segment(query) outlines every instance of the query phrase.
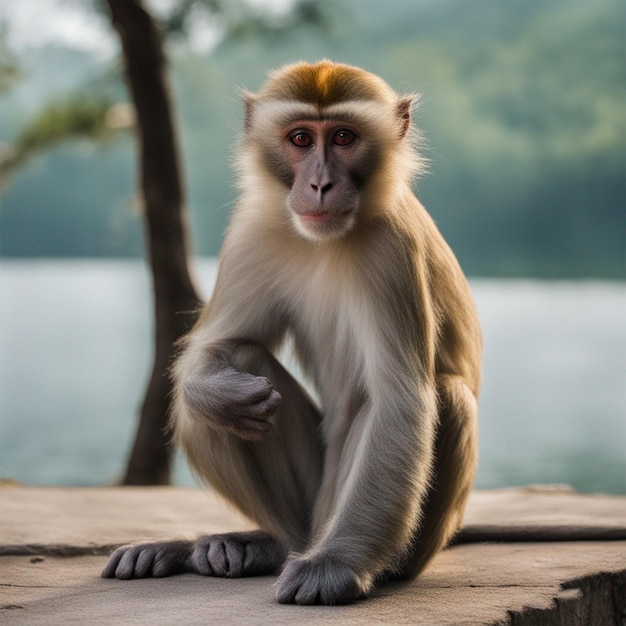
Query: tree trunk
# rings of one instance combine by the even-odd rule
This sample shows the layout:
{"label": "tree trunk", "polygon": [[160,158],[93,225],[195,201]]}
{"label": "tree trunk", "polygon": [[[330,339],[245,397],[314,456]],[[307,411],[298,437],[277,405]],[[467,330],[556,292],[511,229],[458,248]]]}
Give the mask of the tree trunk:
{"label": "tree trunk", "polygon": [[141,411],[136,438],[122,483],[135,485],[168,484],[170,480],[172,450],[166,430],[171,386],[167,371],[172,359],[174,344],[190,327],[195,319],[199,301],[189,273],[183,197],[176,136],[165,74],[165,61],[160,34],[152,18],[138,0],[106,0],[110,11],[111,21],[121,40],[127,82],[135,105],[139,146],[140,179],[146,223],[146,236],[153,282],[155,319],[155,353],[153,370]]}

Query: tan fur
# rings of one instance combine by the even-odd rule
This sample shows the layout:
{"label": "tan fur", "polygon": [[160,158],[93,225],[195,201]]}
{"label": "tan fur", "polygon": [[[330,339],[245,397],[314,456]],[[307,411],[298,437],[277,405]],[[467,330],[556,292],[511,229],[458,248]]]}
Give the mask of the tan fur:
{"label": "tan fur", "polygon": [[[277,541],[276,556],[291,550],[277,585],[277,600],[304,604],[349,602],[369,592],[378,578],[416,575],[457,531],[473,479],[477,452],[477,400],[480,384],[481,337],[470,291],[456,260],[409,186],[422,164],[409,134],[409,100],[398,96],[380,79],[359,69],[325,62],[314,65],[298,64],[275,71],[259,94],[247,94],[246,132],[238,160],[241,194],[221,254],[216,289],[200,320],[186,340],[174,368],[175,394],[172,421],[176,441],[185,451],[193,469]],[[314,228],[304,217],[294,214],[289,194],[298,187],[311,196],[307,180],[328,163],[366,173],[355,194],[352,182],[329,170],[335,196],[355,203],[346,207],[339,201],[304,204],[329,217],[332,228],[304,238],[301,231]],[[320,400],[319,408],[274,357],[286,338],[292,340],[303,371],[309,376]],[[347,148],[320,147],[343,123],[356,130],[359,140]],[[303,151],[289,144],[289,130],[302,127],[314,136],[314,145]]]}

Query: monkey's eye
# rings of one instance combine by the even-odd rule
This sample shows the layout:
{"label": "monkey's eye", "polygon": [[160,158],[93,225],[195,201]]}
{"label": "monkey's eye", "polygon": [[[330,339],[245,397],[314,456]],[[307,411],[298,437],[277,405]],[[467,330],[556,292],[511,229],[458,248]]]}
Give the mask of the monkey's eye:
{"label": "monkey's eye", "polygon": [[356,139],[356,135],[352,131],[345,129],[336,132],[333,138],[333,142],[335,145],[343,147],[351,145]]}
{"label": "monkey's eye", "polygon": [[296,131],[289,136],[290,143],[297,147],[302,147],[302,148],[311,146],[313,144],[313,140],[312,136],[308,133],[303,131]]}

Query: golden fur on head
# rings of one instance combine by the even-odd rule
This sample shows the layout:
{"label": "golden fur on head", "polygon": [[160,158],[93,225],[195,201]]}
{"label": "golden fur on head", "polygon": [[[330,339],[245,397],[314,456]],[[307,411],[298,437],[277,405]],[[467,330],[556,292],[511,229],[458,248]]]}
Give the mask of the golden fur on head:
{"label": "golden fur on head", "polygon": [[[354,122],[367,131],[370,139],[378,141],[386,165],[377,173],[375,186],[379,189],[386,188],[385,178],[409,183],[427,170],[428,161],[418,152],[424,139],[419,131],[411,122],[412,113],[418,106],[420,94],[399,95],[380,77],[356,67],[323,60],[313,64],[299,62],[283,66],[271,72],[265,85],[256,93],[242,91],[246,109],[244,127],[247,135],[238,152],[237,169],[241,177],[258,172],[259,145],[267,145],[269,137],[280,138],[280,129],[297,120],[340,120]],[[240,186],[245,189],[250,181],[243,181]],[[384,169],[392,172],[389,177]]]}
{"label": "golden fur on head", "polygon": [[327,59],[314,64],[300,62],[284,66],[272,72],[266,84],[257,95],[263,99],[294,101],[316,105],[321,108],[342,102],[355,101],[377,101],[389,104],[395,101],[396,95],[384,81],[375,75],[356,67],[333,63]]}

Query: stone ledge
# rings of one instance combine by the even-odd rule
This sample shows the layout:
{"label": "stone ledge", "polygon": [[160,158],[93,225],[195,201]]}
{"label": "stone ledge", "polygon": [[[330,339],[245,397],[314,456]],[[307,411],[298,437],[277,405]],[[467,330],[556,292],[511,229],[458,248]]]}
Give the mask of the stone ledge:
{"label": "stone ledge", "polygon": [[[252,528],[251,524],[210,490],[172,487],[108,487],[96,488],[0,486],[0,554],[31,554],[50,546],[52,555],[67,546],[68,554],[101,554],[111,547],[141,540],[151,540],[172,537],[194,537],[200,534],[224,532]],[[626,498],[606,495],[582,495],[561,487],[475,491],[471,495],[464,521],[461,541],[479,542],[487,540],[544,541],[626,539]],[[53,524],[41,523],[53,519]]]}
{"label": "stone ledge", "polygon": [[[379,623],[402,624],[491,624],[519,626],[621,624],[626,610],[626,541],[545,541],[547,537],[581,538],[583,532],[592,538],[599,531],[611,533],[613,537],[626,537],[626,498],[610,496],[585,496],[562,490],[515,489],[473,493],[465,520],[466,528],[499,533],[508,543],[471,543],[443,551],[419,580],[382,587],[369,600],[346,607],[301,607],[277,605],[273,598],[273,577],[230,580],[187,575],[170,578],[129,581],[105,580],[98,577],[107,557],[86,555],[108,551],[112,546],[142,539],[188,536],[248,527],[248,523],[210,492],[194,489],[162,488],[60,488],[0,486],[0,551],[19,555],[0,558],[0,621],[4,624],[51,624],[72,622],[95,624],[302,624],[358,624]],[[514,529],[523,533],[524,543],[509,542]],[[544,532],[543,544],[532,540],[532,532]]]}
{"label": "stone ledge", "polygon": [[538,609],[527,606],[520,611],[510,611],[506,626],[526,626],[593,625],[603,626],[615,624],[621,626],[626,622],[626,570],[619,573],[603,573],[565,582],[561,587],[549,609]]}

